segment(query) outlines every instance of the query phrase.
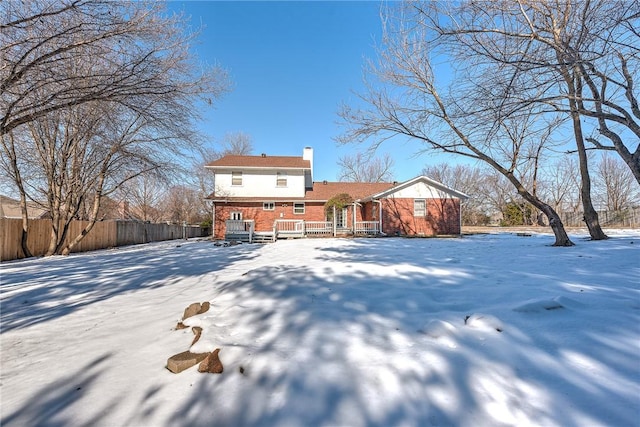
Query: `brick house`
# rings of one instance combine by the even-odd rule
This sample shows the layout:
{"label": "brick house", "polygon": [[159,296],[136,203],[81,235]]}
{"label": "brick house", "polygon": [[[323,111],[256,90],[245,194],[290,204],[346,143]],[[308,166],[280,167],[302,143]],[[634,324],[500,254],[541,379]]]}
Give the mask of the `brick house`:
{"label": "brick house", "polygon": [[[467,196],[425,176],[419,176],[401,183],[395,182],[374,183],[313,181],[313,149],[306,146],[301,157],[289,156],[244,156],[228,155],[206,165],[214,173],[215,191],[206,198],[212,203],[214,238],[236,239],[252,241],[268,241],[286,237],[353,235],[379,235],[418,236],[455,235],[461,232],[460,215],[461,203]],[[342,195],[340,204],[328,203],[338,195]]]}

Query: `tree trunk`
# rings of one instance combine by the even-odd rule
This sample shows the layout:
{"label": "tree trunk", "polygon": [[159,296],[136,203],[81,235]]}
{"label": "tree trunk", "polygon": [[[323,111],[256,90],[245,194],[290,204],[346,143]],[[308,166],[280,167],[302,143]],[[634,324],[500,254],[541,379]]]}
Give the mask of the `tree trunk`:
{"label": "tree trunk", "polygon": [[45,256],[51,256],[55,254],[58,246],[59,238],[58,239],[59,233],[59,216],[55,214],[52,217],[52,226],[50,232],[50,239],[47,251],[46,250]]}
{"label": "tree trunk", "polygon": [[559,216],[555,210],[548,205],[543,203],[541,207],[539,207],[543,213],[548,217],[549,224],[553,231],[556,239],[553,246],[563,246],[565,247],[574,245],[567,234],[563,224]]}
{"label": "tree trunk", "polygon": [[[516,188],[519,195],[532,205],[545,214],[556,239],[553,246],[569,247],[574,245],[567,234],[561,219],[555,210],[551,206],[544,202],[536,196],[527,191],[512,173],[506,173],[502,172],[505,176]],[[497,163],[493,162],[492,165]],[[496,169],[500,171],[497,167]]]}
{"label": "tree trunk", "polygon": [[[102,187],[104,184],[105,171],[103,170],[96,184],[99,189],[94,195],[91,211],[89,213],[89,222],[78,235],[73,238],[68,244],[60,248],[62,255],[68,255],[75,246],[82,241],[87,234],[92,230],[96,223],[102,199]],[[68,225],[67,230],[68,232]]]}
{"label": "tree trunk", "polygon": [[580,118],[577,102],[577,97],[582,95],[582,87],[579,74],[576,74],[569,82],[569,102],[572,122],[579,160],[579,166],[581,177],[581,197],[583,206],[584,218],[592,240],[603,240],[608,238],[601,228],[597,212],[593,206],[591,196],[591,184],[588,166],[588,162]]}
{"label": "tree trunk", "polygon": [[584,145],[584,136],[582,132],[582,127],[578,105],[578,97],[582,97],[582,81],[580,75],[579,68],[575,66],[573,75],[570,74],[568,69],[564,68],[562,70],[569,94],[569,109],[571,112],[571,122],[573,126],[573,133],[578,151],[578,158],[580,162],[580,195],[582,199],[582,207],[584,214],[584,220],[592,240],[603,240],[608,238],[600,226],[600,222],[598,219],[598,212],[594,209],[591,200],[591,179],[589,176],[589,169],[587,155],[587,151]]}
{"label": "tree trunk", "polygon": [[20,203],[22,215],[22,220],[21,243],[21,248],[25,257],[28,258],[33,256],[28,247],[28,212],[26,202],[26,198],[23,192],[21,190],[20,195]]}

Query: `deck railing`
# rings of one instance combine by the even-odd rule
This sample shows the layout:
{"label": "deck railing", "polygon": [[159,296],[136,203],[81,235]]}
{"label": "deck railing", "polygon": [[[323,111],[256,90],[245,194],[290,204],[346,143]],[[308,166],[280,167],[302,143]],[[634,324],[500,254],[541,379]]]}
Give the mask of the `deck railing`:
{"label": "deck railing", "polygon": [[305,230],[307,234],[312,235],[331,235],[333,232],[333,225],[331,221],[305,221]]}
{"label": "deck railing", "polygon": [[293,237],[300,237],[304,236],[305,232],[305,220],[276,220],[274,224],[274,228],[276,237],[288,236]]}
{"label": "deck railing", "polygon": [[226,229],[225,234],[225,239],[229,239],[234,240],[253,242],[254,233],[255,227],[255,220],[225,220]]}
{"label": "deck railing", "polygon": [[[318,236],[330,236],[334,235],[334,224],[330,221],[315,221],[293,220],[283,220],[275,220],[272,233],[273,239],[291,237]],[[255,235],[255,220],[226,220],[226,236],[240,238],[247,236],[250,243]],[[342,227],[335,230],[340,235],[344,233],[358,235],[375,235],[379,233],[379,223],[376,221],[357,221],[354,229]],[[260,234],[271,234],[267,232]]]}
{"label": "deck railing", "polygon": [[253,233],[255,226],[255,220],[228,220],[225,222],[226,226],[226,231],[228,234],[243,233]]}
{"label": "deck railing", "polygon": [[372,235],[378,234],[379,228],[378,229],[379,223],[376,221],[356,221],[355,228],[355,234],[374,234]]}

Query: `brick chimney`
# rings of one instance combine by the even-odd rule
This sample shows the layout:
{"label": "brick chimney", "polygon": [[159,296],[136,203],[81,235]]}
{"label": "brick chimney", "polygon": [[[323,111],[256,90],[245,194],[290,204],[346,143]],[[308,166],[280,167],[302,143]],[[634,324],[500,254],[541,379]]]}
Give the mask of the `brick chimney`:
{"label": "brick chimney", "polygon": [[307,175],[305,172],[305,184],[306,188],[310,189],[313,188],[313,148],[308,146],[304,147],[303,154],[303,160],[308,160],[310,163],[311,172]]}

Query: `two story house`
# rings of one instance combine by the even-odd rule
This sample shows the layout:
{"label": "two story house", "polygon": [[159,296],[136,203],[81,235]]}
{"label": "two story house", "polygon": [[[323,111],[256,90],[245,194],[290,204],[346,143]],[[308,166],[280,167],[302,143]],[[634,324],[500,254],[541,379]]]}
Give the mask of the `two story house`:
{"label": "two story house", "polygon": [[461,233],[460,215],[462,202],[467,196],[425,176],[419,176],[404,182],[386,182],[378,183],[313,181],[313,149],[305,146],[302,156],[249,156],[227,155],[205,166],[214,173],[215,191],[206,198],[212,203],[214,239],[242,239],[250,241],[261,241],[287,237],[354,235],[382,235],[415,236],[454,235]]}

